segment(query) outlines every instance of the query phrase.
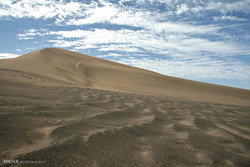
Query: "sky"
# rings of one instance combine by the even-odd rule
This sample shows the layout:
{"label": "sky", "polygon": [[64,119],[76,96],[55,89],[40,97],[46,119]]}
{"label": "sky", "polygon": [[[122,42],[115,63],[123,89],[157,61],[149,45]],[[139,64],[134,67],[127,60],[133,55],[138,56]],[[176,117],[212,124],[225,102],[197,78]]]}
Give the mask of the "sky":
{"label": "sky", "polygon": [[0,0],[0,58],[12,58],[37,50],[50,47],[61,48],[117,62],[150,70],[166,75],[193,80],[248,89],[250,88],[250,0],[92,0],[94,1],[84,0],[81,1],[73,0]]}

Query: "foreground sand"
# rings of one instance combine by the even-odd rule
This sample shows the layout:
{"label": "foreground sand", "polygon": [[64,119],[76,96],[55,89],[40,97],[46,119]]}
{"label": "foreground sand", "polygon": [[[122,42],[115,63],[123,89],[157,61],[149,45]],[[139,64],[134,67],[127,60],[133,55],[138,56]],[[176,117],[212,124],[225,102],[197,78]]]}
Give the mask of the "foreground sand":
{"label": "foreground sand", "polygon": [[[33,74],[28,67],[22,66],[14,59],[0,64],[0,162],[0,166],[16,166],[73,167],[122,166],[141,167],[154,166],[231,166],[250,167],[250,122],[249,91],[183,80],[180,84],[188,83],[183,94],[184,98],[179,93],[177,97],[170,93],[165,96],[159,93],[153,87],[145,94],[140,94],[143,92],[128,93],[129,86],[121,90],[122,86],[109,83],[104,69],[104,80],[99,75],[98,66],[88,67],[88,79],[79,77],[75,70],[80,68],[62,66],[60,70],[51,71],[50,67],[39,71],[33,67]],[[33,161],[38,160],[43,163],[37,164],[3,164],[4,160],[8,159],[29,160]],[[196,87],[202,90],[190,95],[185,94]],[[147,77],[152,75],[156,77],[160,75],[146,71],[141,71],[138,68],[138,72],[145,72]],[[169,77],[169,81],[176,81],[175,85],[182,80]],[[225,90],[231,90],[227,95],[231,97],[222,96]],[[135,81],[133,77],[129,82],[141,82],[141,78]],[[210,97],[217,95],[222,99],[217,100]],[[71,75],[60,71],[65,68]],[[144,87],[149,87],[153,83],[147,83]],[[208,97],[204,93],[210,91]],[[201,99],[196,99],[197,95],[201,96]],[[74,63],[80,62],[74,58]],[[126,77],[131,77],[126,73]],[[173,88],[173,92],[178,91]]]}

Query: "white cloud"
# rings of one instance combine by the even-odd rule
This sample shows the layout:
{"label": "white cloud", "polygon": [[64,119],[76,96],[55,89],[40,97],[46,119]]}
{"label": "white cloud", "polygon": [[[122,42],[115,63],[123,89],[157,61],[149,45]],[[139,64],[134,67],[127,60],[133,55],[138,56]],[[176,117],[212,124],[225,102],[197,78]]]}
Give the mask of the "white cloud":
{"label": "white cloud", "polygon": [[[90,1],[90,2],[55,0],[42,0],[38,1],[32,0],[21,0],[17,1],[9,0],[1,0],[0,5],[0,18],[12,17],[15,18],[24,18],[47,19],[54,18],[56,24],[79,25],[99,23],[103,23],[107,21],[111,23],[120,23],[124,21],[125,26],[131,22],[133,22],[134,27],[139,20],[139,25],[142,25],[142,22],[150,20],[150,21],[160,13],[164,12],[165,16],[176,14],[178,15],[183,13],[194,12],[196,13],[203,12],[210,10],[218,11],[224,14],[236,12],[242,12],[248,14],[250,13],[250,0],[233,1],[218,1],[212,0],[207,3],[199,0],[186,1],[172,0],[140,0],[136,1],[130,0],[121,0],[116,3],[112,3],[112,1],[104,0]],[[166,11],[159,12],[156,5],[166,7]],[[144,8],[147,6],[152,6],[152,8]],[[127,2],[133,4],[130,7]],[[119,20],[123,18],[124,20]]]}
{"label": "white cloud", "polygon": [[101,55],[97,55],[97,57],[102,58],[116,57],[124,57],[124,54],[112,53],[108,53],[110,54]]}
{"label": "white cloud", "polygon": [[177,8],[176,14],[178,15],[188,11],[189,9],[188,5],[186,4],[180,4],[182,5],[178,5]]}
{"label": "white cloud", "polygon": [[157,32],[163,32],[161,31],[168,32],[188,33],[199,34],[210,33],[214,33],[221,28],[218,26],[208,25],[204,26],[200,25],[192,25],[185,23],[176,22],[168,21],[162,21],[158,20],[165,17],[163,16],[152,16],[151,14],[138,12],[134,13],[123,12],[121,15],[117,15],[116,17],[108,21],[108,22],[112,24],[123,25],[132,26],[149,30]]}
{"label": "white cloud", "polygon": [[68,20],[66,23],[68,25],[81,25],[98,23],[102,23],[112,19],[112,17],[116,16],[119,11],[119,7],[118,9],[114,4],[103,1],[101,1],[102,6],[101,7],[99,6],[95,3],[95,5],[91,4],[87,6],[86,4],[84,11],[84,16],[83,14],[84,19],[77,19],[73,18]]}
{"label": "white cloud", "polygon": [[220,17],[214,17],[215,22],[216,21],[225,20],[238,21],[246,21],[248,20],[244,18],[240,18],[233,16],[222,16]]}
{"label": "white cloud", "polygon": [[13,58],[19,57],[20,55],[9,53],[0,53],[0,59],[4,59]]}
{"label": "white cloud", "polygon": [[[189,25],[189,24],[167,21],[161,20],[168,17],[168,12],[163,12],[153,11],[145,8],[139,9],[134,7],[115,4],[103,0],[99,0],[98,3],[93,1],[89,4],[86,4],[78,2],[69,2],[67,3],[63,1],[49,1],[45,0],[37,2],[32,0],[22,0],[15,3],[11,1],[6,0],[7,2],[3,4],[4,8],[2,8],[0,14],[0,18],[8,16],[9,17],[22,18],[27,17],[39,19],[40,18],[46,19],[51,18],[55,18],[57,24],[76,25],[82,25],[98,23],[107,23],[121,25],[126,25],[156,31],[178,32],[185,33],[203,33],[214,32],[220,28],[212,25],[206,26]],[[180,14],[188,10],[189,8],[187,4],[181,4],[176,6],[177,13]]]}
{"label": "white cloud", "polygon": [[248,14],[250,13],[249,9],[250,7],[250,2],[249,0],[231,1],[219,1],[214,0],[210,1],[208,3],[199,1],[195,3],[192,4],[195,5],[191,8],[190,9],[194,12],[204,12],[209,11],[207,10],[219,12],[225,15],[226,14],[235,12],[239,12],[243,13]]}
{"label": "white cloud", "polygon": [[38,1],[32,0],[25,0],[15,1],[9,0],[5,0],[0,2],[0,4],[2,7],[0,10],[0,18],[8,17],[21,18],[33,18],[38,19],[42,18],[43,19],[47,19],[56,17],[56,21],[70,16],[73,17],[73,16],[81,11],[83,7],[81,3],[76,2],[72,2],[72,1],[67,3],[63,1],[45,0]]}
{"label": "white cloud", "polygon": [[59,40],[49,40],[47,41],[55,44],[52,46],[59,47],[74,47],[78,45],[79,45],[80,41],[73,41]]}
{"label": "white cloud", "polygon": [[[146,10],[142,10],[135,8],[130,7],[126,8],[119,6],[107,2],[101,7],[97,6],[86,7],[85,12],[84,10],[85,15],[81,17],[75,17],[66,21],[66,25],[87,25],[97,23],[107,23],[111,24],[131,26],[148,30],[159,32],[163,31],[168,32],[191,33],[195,34],[214,33],[220,29],[220,26],[208,25],[194,25],[185,23],[169,21],[170,20],[163,20],[163,18],[167,18],[169,12],[160,12],[162,13],[151,11]],[[179,14],[188,10],[188,6],[186,4],[182,4],[177,12]]]}
{"label": "white cloud", "polygon": [[242,0],[240,1],[231,2],[223,3],[215,3],[214,8],[212,9],[217,9],[221,11],[221,12],[225,14],[229,12],[231,13],[234,12],[242,12],[246,14],[249,14],[250,12],[250,1],[248,0]]}
{"label": "white cloud", "polygon": [[17,33],[17,38],[20,40],[24,40],[33,39],[35,35],[36,36],[43,36],[47,34],[47,32],[46,34],[47,29],[39,29],[37,30],[33,28],[34,29],[25,30],[25,32],[21,34],[22,33],[18,34]]}
{"label": "white cloud", "polygon": [[44,36],[48,35],[51,39],[47,42],[53,43],[53,46],[58,47],[72,47],[77,50],[84,49],[89,49],[94,48],[100,51],[110,51],[133,52],[139,52],[152,53],[171,56],[172,55],[181,54],[185,53],[187,55],[191,54],[194,55],[200,55],[205,53],[209,53],[213,56],[229,56],[249,53],[249,48],[241,46],[235,43],[228,42],[222,41],[211,41],[207,39],[193,37],[185,33],[161,32],[156,32],[149,30],[130,30],[126,29],[116,30],[100,29],[96,28],[91,30],[80,30],[80,29],[68,31],[51,31],[43,30],[39,31],[31,30],[26,31],[24,34],[19,34],[18,37],[19,39],[26,38],[33,38],[35,35],[40,36]]}
{"label": "white cloud", "polygon": [[137,47],[133,47],[132,45],[120,44],[112,44],[108,45],[102,45],[101,48],[100,46],[98,50],[101,51],[116,51],[131,52],[140,52],[140,49]]}
{"label": "white cloud", "polygon": [[[231,1],[219,0],[221,1],[215,0],[206,1],[200,0],[192,0],[188,1],[182,0],[137,0],[136,3],[140,5],[142,4],[144,5],[148,3],[152,6],[157,5],[164,7],[166,7],[168,11],[169,10],[175,11],[174,13],[178,14],[177,15],[187,11],[191,12],[191,11],[196,13],[197,15],[197,12],[207,12],[208,10],[212,10],[216,12],[220,12],[224,14],[228,13],[237,12],[241,12],[247,14],[249,14],[250,2],[249,0],[239,0],[241,1],[235,0]],[[122,0],[121,3],[126,2],[134,2],[136,1],[130,0]]]}
{"label": "white cloud", "polygon": [[239,46],[237,46],[237,44],[222,42],[224,41],[210,41],[206,39],[194,38],[190,38],[192,39],[185,39],[179,42],[179,46],[177,43],[177,48],[182,48],[183,51],[188,52],[208,52],[216,54],[225,55],[244,54],[248,52],[248,49],[243,49]]}
{"label": "white cloud", "polygon": [[226,79],[245,80],[250,77],[250,66],[245,65],[240,62],[236,61],[232,62],[223,60],[218,60],[204,57],[206,58],[201,57],[198,59],[192,59],[184,61],[185,60],[178,60],[173,59],[169,60],[168,59],[164,59],[136,58],[132,57],[118,60],[118,62],[122,63],[158,72],[162,74],[191,79]]}

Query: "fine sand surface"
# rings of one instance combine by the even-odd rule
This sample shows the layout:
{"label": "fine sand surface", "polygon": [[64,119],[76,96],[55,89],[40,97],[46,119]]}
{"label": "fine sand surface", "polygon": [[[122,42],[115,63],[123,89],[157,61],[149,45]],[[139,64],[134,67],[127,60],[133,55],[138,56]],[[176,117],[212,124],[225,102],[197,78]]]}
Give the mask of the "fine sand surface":
{"label": "fine sand surface", "polygon": [[[61,49],[49,48],[27,54],[15,59],[0,60],[0,166],[13,166],[76,167],[124,167],[155,167],[176,166],[181,167],[196,166],[229,166],[250,167],[250,91],[246,90],[186,80],[162,75],[149,71],[124,65]],[[11,160],[40,161],[39,164],[30,163],[4,164],[4,160]]]}

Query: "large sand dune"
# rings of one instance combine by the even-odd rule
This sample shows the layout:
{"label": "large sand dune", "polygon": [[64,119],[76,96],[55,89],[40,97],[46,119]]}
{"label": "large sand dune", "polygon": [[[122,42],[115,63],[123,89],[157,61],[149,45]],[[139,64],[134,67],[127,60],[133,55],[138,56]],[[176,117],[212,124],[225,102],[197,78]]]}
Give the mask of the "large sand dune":
{"label": "large sand dune", "polygon": [[0,68],[9,69],[32,73],[50,77],[56,79],[63,81],[69,84],[94,88],[117,91],[128,92],[152,95],[158,95],[178,99],[204,102],[208,102],[228,104],[250,105],[250,90],[246,90],[227,87],[204,83],[181,79],[163,75],[153,72],[125,65],[85,55],[60,49],[52,48],[46,48],[48,49],[39,50],[14,59],[2,60],[0,62]]}
{"label": "large sand dune", "polygon": [[[0,166],[14,166],[71,167],[170,167],[174,166],[179,167],[192,166],[196,167],[213,166],[250,167],[250,91],[246,90],[215,85],[180,79],[162,75],[149,71],[120,64],[60,49],[42,49],[14,59],[0,60]],[[19,160],[19,163],[13,164],[4,163],[4,160]]]}

